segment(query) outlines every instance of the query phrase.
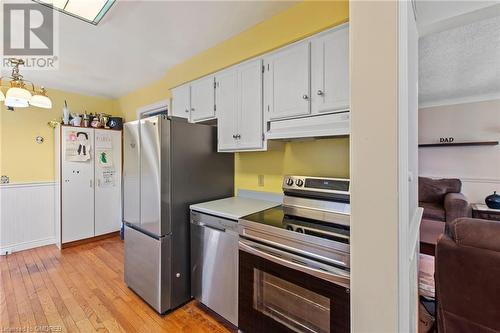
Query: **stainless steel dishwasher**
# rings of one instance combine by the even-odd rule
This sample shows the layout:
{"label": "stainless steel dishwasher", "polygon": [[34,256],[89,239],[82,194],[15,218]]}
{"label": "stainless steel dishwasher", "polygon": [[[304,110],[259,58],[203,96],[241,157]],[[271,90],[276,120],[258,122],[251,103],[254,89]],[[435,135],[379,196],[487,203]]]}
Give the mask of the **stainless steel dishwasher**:
{"label": "stainless steel dishwasher", "polygon": [[238,225],[237,221],[225,219],[202,213],[191,211],[191,288],[192,296],[236,326],[238,325]]}

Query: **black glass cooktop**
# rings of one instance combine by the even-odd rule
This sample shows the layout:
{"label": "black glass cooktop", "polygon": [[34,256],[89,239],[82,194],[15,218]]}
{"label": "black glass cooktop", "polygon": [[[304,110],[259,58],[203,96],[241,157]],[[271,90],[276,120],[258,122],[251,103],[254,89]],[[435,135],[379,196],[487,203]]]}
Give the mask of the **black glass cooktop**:
{"label": "black glass cooktop", "polygon": [[326,222],[285,215],[281,206],[279,206],[242,217],[242,219],[245,220],[279,228],[288,230],[292,232],[297,232],[328,239],[344,243],[349,244],[349,227]]}

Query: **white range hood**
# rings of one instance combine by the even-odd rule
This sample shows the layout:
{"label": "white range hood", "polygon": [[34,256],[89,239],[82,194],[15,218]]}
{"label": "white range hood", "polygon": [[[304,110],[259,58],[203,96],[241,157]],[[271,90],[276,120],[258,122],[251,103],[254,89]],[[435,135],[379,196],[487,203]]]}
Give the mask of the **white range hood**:
{"label": "white range hood", "polygon": [[289,139],[304,138],[319,137],[342,136],[350,135],[350,111],[345,112],[313,116],[301,118],[273,121],[268,122],[268,128],[266,134],[266,139]]}

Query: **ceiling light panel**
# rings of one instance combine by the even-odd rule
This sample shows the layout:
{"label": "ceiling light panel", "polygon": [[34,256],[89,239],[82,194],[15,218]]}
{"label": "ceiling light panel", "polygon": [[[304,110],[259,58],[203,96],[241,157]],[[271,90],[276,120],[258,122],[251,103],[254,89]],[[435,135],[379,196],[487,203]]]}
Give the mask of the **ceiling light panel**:
{"label": "ceiling light panel", "polygon": [[116,0],[33,0],[33,1],[52,8],[61,12],[80,19],[92,24],[97,25]]}

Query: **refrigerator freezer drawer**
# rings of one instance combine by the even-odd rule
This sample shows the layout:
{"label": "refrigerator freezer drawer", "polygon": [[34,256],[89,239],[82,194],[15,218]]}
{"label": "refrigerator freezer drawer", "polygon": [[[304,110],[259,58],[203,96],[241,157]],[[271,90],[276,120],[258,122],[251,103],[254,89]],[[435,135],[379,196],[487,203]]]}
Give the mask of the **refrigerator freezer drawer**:
{"label": "refrigerator freezer drawer", "polygon": [[125,228],[125,260],[124,275],[125,283],[159,313],[163,313],[171,309],[170,291],[170,285],[169,280],[171,267],[168,256],[171,240],[170,236],[163,237],[159,239],[156,239],[127,226]]}

